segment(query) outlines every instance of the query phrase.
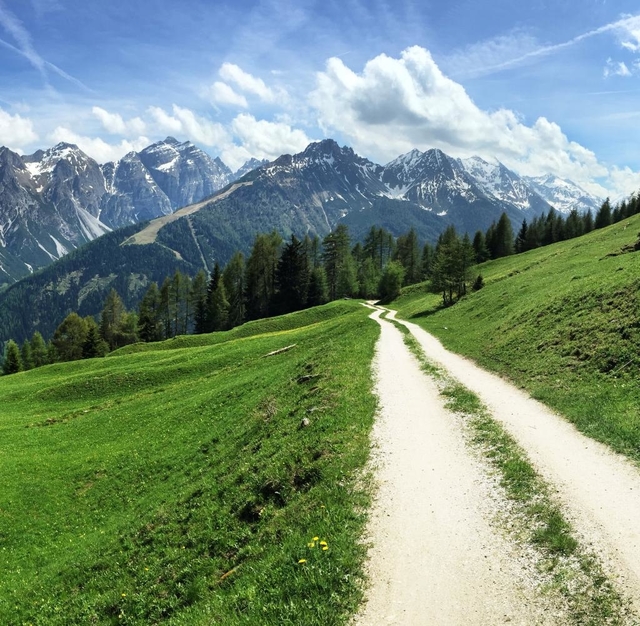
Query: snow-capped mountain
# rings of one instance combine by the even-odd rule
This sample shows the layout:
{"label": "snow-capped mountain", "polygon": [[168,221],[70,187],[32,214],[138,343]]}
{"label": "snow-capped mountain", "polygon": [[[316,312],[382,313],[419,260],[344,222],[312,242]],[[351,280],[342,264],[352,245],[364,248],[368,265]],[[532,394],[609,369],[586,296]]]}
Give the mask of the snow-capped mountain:
{"label": "snow-capped mountain", "polygon": [[549,209],[549,205],[524,183],[516,174],[500,164],[492,165],[478,158],[462,160],[451,157],[436,148],[425,152],[414,150],[393,160],[385,166],[382,178],[388,189],[389,197],[412,202],[454,225],[461,230],[472,233],[479,228],[484,229],[504,211],[516,222]]}
{"label": "snow-capped mountain", "polygon": [[602,204],[605,198],[598,197],[586,191],[571,181],[550,174],[545,176],[525,178],[526,182],[555,209],[560,212],[568,214],[571,210],[575,209],[581,212],[586,212],[590,210],[595,214]]}
{"label": "snow-capped mountain", "polygon": [[[113,229],[170,214],[178,208],[201,201],[240,178],[247,183],[232,190],[227,201],[216,203],[216,213],[199,226],[216,241],[201,244],[227,253],[232,245],[243,248],[256,231],[276,229],[282,232],[327,234],[341,219],[351,227],[355,238],[375,223],[398,235],[413,225],[423,239],[432,239],[451,223],[464,233],[486,228],[505,211],[515,224],[555,207],[559,210],[598,208],[600,201],[571,183],[552,177],[523,179],[500,163],[490,163],[478,158],[459,160],[435,149],[424,152],[414,150],[381,167],[329,139],[311,144],[299,154],[282,156],[271,163],[252,159],[234,173],[218,158],[214,159],[193,144],[169,137],[138,152],[131,152],[117,162],[100,165],[75,146],[65,143],[23,157],[3,147],[0,151],[0,281],[10,282],[57,259],[73,249]],[[217,241],[217,229],[221,232],[247,230]]]}
{"label": "snow-capped mountain", "polygon": [[[214,159],[190,142],[180,143],[171,136],[138,153],[131,152],[118,161],[100,165],[76,146],[63,142],[47,150],[40,150],[31,155],[21,156],[5,148],[0,148],[0,282],[10,282],[48,264],[81,245],[119,227],[169,214],[179,207],[204,199],[237,178],[219,158]],[[240,169],[245,174],[261,162],[249,162]]]}
{"label": "snow-capped mountain", "polygon": [[251,158],[246,162],[237,170],[234,172],[233,177],[234,180],[238,179],[257,168],[267,164],[269,161],[265,159],[259,160],[255,158]]}
{"label": "snow-capped mountain", "polygon": [[462,166],[473,178],[478,185],[487,196],[502,202],[508,203],[525,212],[530,211],[539,214],[549,209],[548,202],[521,177],[498,161],[490,163],[477,156],[459,160]]}
{"label": "snow-capped mountain", "polygon": [[153,144],[141,151],[138,156],[154,180],[169,200],[173,210],[200,200],[229,184],[234,178],[231,170],[218,158],[214,159],[190,142],[181,143],[172,137],[168,137],[164,140]]}

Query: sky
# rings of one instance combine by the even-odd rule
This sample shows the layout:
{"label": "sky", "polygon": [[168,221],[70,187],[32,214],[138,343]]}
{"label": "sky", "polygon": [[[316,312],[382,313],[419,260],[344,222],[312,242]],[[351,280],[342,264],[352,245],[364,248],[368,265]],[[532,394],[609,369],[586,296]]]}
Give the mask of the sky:
{"label": "sky", "polygon": [[0,0],[0,143],[25,155],[62,141],[73,142],[99,162],[111,161],[169,135],[194,143],[236,170],[250,157],[272,159],[303,150],[311,141],[332,138],[381,165],[413,149],[439,148],[451,156],[496,159],[522,175],[538,176],[550,173],[573,181],[596,194],[617,199],[640,189],[640,8],[636,0],[448,0],[172,0]]}

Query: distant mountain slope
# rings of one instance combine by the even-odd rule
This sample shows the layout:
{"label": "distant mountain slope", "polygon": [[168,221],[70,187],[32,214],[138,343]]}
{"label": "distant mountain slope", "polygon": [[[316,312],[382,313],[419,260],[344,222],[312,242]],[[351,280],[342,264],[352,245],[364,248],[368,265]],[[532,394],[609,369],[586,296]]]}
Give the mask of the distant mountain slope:
{"label": "distant mountain slope", "polygon": [[[116,228],[170,214],[178,208],[199,201],[226,186],[237,177],[219,158],[214,159],[191,143],[169,138],[150,146],[139,153],[131,152],[118,161],[99,165],[75,145],[62,143],[44,151],[40,150],[31,155],[21,156],[5,148],[0,148],[0,284],[8,284],[60,258],[72,250]],[[242,175],[261,163],[252,159],[239,170]]]}
{"label": "distant mountain slope", "polygon": [[605,199],[591,194],[570,181],[550,174],[545,176],[525,178],[526,182],[555,209],[563,213],[568,213],[575,208],[580,212],[586,212],[590,210],[595,214]]}

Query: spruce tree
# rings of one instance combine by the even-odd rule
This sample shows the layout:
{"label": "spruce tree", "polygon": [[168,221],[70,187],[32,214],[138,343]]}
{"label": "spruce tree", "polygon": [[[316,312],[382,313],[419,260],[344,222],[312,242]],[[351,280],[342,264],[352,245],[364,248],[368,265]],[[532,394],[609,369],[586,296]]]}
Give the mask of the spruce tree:
{"label": "spruce tree", "polygon": [[319,265],[314,269],[312,270],[309,283],[308,302],[309,307],[325,304],[328,300],[328,291],[326,275],[323,267]]}
{"label": "spruce tree", "polygon": [[121,298],[115,289],[111,289],[105,301],[100,318],[100,333],[102,338],[107,344],[111,351],[126,344],[122,341],[121,332],[121,326],[126,310]]}
{"label": "spruce tree", "polygon": [[83,356],[83,347],[87,334],[87,322],[76,313],[72,311],[57,328],[54,334],[52,341],[57,356],[56,360],[65,361],[80,360]]}
{"label": "spruce tree", "polygon": [[277,294],[276,299],[277,303],[276,308],[279,313],[286,313],[303,309],[307,304],[309,284],[309,270],[308,261],[301,242],[293,234],[290,241],[284,247],[276,269],[276,282]]}
{"label": "spruce tree", "polygon": [[47,347],[40,332],[35,331],[31,340],[31,354],[34,367],[40,367],[48,363]]}
{"label": "spruce tree", "polygon": [[160,318],[160,293],[156,282],[152,282],[142,299],[139,306],[138,325],[138,333],[141,341],[148,342],[158,341],[162,339],[162,326]]}
{"label": "spruce tree", "polygon": [[29,341],[25,340],[21,347],[21,358],[22,362],[23,370],[31,370],[34,366],[31,350],[31,346]]}
{"label": "spruce tree", "polygon": [[108,353],[109,349],[107,344],[101,337],[99,328],[94,319],[90,317],[85,318],[87,326],[87,331],[86,338],[83,344],[82,351],[83,358],[90,358],[103,357]]}
{"label": "spruce tree", "polygon": [[597,213],[594,224],[595,229],[603,228],[610,225],[612,222],[612,211],[609,199],[608,197],[603,203]]}
{"label": "spruce tree", "polygon": [[222,280],[229,306],[227,322],[230,329],[241,324],[245,321],[246,316],[245,299],[245,268],[244,255],[240,252],[236,252],[226,266],[222,274]]}
{"label": "spruce tree", "polygon": [[6,347],[5,356],[3,363],[3,374],[7,375],[19,372],[23,369],[19,346],[13,340],[9,340]]}

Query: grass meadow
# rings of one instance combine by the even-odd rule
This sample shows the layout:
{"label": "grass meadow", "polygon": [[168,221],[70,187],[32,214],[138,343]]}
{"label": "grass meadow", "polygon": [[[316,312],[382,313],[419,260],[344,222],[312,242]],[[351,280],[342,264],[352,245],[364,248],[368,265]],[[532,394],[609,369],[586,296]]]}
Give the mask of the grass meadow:
{"label": "grass meadow", "polygon": [[[9,625],[130,624],[345,624],[361,598],[365,547],[360,542],[371,490],[364,469],[369,451],[369,433],[375,410],[370,368],[379,325],[367,319],[368,311],[357,302],[339,302],[312,310],[251,324],[232,331],[129,348],[104,359],[59,364],[0,378],[1,416],[0,489],[0,623]],[[288,351],[265,356],[292,344]]]}

